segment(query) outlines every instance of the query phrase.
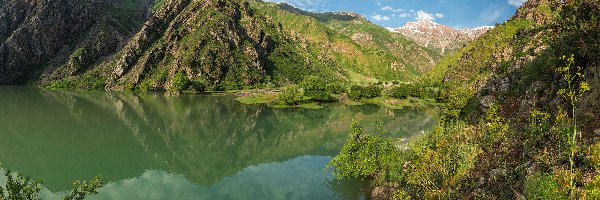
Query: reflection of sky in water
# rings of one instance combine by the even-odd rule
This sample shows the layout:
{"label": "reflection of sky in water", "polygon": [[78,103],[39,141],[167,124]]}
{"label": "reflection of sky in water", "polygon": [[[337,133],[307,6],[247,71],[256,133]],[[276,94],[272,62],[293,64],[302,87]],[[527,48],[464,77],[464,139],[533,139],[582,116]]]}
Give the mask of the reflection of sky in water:
{"label": "reflection of sky in water", "polygon": [[[144,172],[141,176],[129,179],[108,183],[99,190],[99,194],[93,196],[88,199],[207,199],[309,199],[313,200],[324,199],[335,199],[335,193],[325,185],[327,181],[334,178],[330,174],[322,171],[330,158],[321,156],[302,156],[297,158],[280,163],[263,164],[247,167],[233,176],[224,178],[219,182],[206,187],[190,182],[184,175],[172,174],[162,171],[152,170]],[[44,191],[42,197],[46,199],[55,199],[59,194]]]}

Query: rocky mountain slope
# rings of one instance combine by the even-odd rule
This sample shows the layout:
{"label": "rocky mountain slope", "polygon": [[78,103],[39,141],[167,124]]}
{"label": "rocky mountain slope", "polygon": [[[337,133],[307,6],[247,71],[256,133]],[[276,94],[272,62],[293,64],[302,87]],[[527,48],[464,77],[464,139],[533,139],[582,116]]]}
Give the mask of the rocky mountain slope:
{"label": "rocky mountain slope", "polygon": [[479,37],[494,27],[485,26],[472,29],[457,29],[427,20],[420,20],[416,22],[408,22],[405,26],[392,30],[396,32],[400,33],[416,42],[421,46],[438,49],[444,52],[458,49],[463,47],[463,45]]}
{"label": "rocky mountain slope", "polygon": [[117,51],[125,40],[138,29],[146,18],[148,9],[151,4],[150,0],[111,0],[105,1],[83,0],[32,1],[10,0],[0,1],[0,84],[22,84],[38,80],[79,74],[88,70],[101,60]]}
{"label": "rocky mountain slope", "polygon": [[305,12],[285,4],[277,4],[258,1],[230,0],[205,0],[201,1],[181,0],[124,0],[72,2],[68,0],[23,2],[19,1],[0,1],[0,43],[0,84],[36,83],[56,88],[70,88],[157,91],[170,91],[175,83],[183,83],[186,89],[197,90],[204,88],[219,90],[239,89],[269,85],[283,85],[300,82],[304,76],[317,74],[331,80],[362,82],[375,82],[381,80],[412,80],[432,67],[435,61],[441,58],[438,52],[423,48],[399,34],[390,33],[358,16],[348,18],[343,14],[320,14]]}

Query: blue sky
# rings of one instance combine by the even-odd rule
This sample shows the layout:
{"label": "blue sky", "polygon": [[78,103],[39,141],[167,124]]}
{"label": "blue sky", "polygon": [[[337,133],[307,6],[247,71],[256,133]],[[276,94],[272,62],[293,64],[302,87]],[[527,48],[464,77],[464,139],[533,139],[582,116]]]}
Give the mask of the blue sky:
{"label": "blue sky", "polygon": [[527,0],[264,0],[267,1],[281,3],[287,3],[299,8],[309,11],[316,12],[347,11],[355,12],[364,15],[372,22],[384,27],[398,27],[402,26],[409,21],[415,21],[418,19],[428,19],[443,24],[458,28],[472,28],[482,26],[494,25],[496,23],[502,23],[515,13],[516,9]]}

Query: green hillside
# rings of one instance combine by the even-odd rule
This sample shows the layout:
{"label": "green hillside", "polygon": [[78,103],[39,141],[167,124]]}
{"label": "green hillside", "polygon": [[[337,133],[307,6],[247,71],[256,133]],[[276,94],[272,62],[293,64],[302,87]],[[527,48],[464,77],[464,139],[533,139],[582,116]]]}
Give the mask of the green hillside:
{"label": "green hillside", "polygon": [[600,56],[599,1],[580,1],[528,0],[511,19],[490,31],[454,54],[443,59],[421,79],[426,84],[440,88],[440,100],[442,104],[442,120],[435,130],[414,138],[402,148],[394,148],[403,142],[364,133],[356,127],[341,154],[333,160],[332,164],[340,176],[366,176],[374,178],[374,183],[379,186],[373,192],[375,198],[403,199],[408,196],[418,199],[599,199],[600,180],[600,133],[599,78]]}
{"label": "green hillside", "polygon": [[[420,47],[398,34],[390,32],[358,16],[346,19],[343,14],[305,12],[285,4],[278,4],[255,1],[231,1],[213,0],[204,3],[186,0],[165,0],[149,5],[152,14],[134,36],[109,59],[92,59],[85,63],[85,70],[66,73],[64,69],[49,69],[39,83],[54,88],[90,88],[116,90],[161,91],[186,90],[192,91],[213,90],[231,90],[285,85],[298,83],[307,75],[318,75],[330,81],[365,83],[375,83],[381,81],[412,81],[432,67],[441,56],[433,51]],[[93,54],[83,48],[73,52],[73,57],[81,57],[81,53]],[[124,16],[130,12],[122,12]]]}

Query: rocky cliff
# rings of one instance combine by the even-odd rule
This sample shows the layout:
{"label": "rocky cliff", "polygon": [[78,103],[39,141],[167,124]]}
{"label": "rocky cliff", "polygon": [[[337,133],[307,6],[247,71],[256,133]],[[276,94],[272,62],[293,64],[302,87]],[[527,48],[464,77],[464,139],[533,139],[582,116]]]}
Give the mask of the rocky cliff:
{"label": "rocky cliff", "polygon": [[36,1],[7,0],[0,2],[0,84],[22,84],[38,80],[77,74],[87,71],[103,58],[114,53],[131,34],[136,31],[146,17],[148,9],[151,4],[150,0],[132,0],[122,1],[116,0],[102,1],[88,0],[76,1],[72,0]]}

